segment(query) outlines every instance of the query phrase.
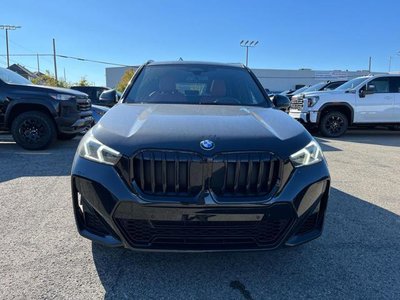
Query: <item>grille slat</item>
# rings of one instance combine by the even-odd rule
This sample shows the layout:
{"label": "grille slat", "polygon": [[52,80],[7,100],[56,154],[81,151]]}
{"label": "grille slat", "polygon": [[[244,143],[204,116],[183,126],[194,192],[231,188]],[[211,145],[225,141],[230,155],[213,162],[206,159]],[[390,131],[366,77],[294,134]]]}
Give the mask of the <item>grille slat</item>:
{"label": "grille slat", "polygon": [[257,192],[260,192],[261,188],[263,175],[264,171],[264,163],[262,159],[260,159],[259,162],[258,178],[257,183]]}
{"label": "grille slat", "polygon": [[196,153],[161,150],[144,150],[134,156],[129,164],[134,170],[126,170],[126,174],[131,174],[130,182],[146,195],[157,196],[192,197],[198,196],[201,191],[210,190],[218,197],[225,198],[237,198],[257,196],[264,196],[272,192],[279,181],[279,177],[281,165],[280,160],[268,153],[255,152],[233,153],[223,153],[210,157],[204,157]]}
{"label": "grille slat", "polygon": [[234,192],[235,194],[238,190],[239,184],[240,173],[241,163],[239,158],[236,163],[235,170],[235,175],[234,188]]}
{"label": "grille slat", "polygon": [[162,186],[163,194],[166,194],[167,190],[167,171],[166,160],[166,156],[167,155],[163,154],[162,167]]}
{"label": "grille slat", "polygon": [[151,179],[151,189],[152,193],[155,193],[155,186],[156,182],[155,177],[155,164],[154,153],[151,153],[150,167]]}
{"label": "grille slat", "polygon": [[140,179],[141,189],[144,190],[145,190],[145,180],[144,169],[145,171],[144,166],[144,160],[143,153],[141,154],[140,165]]}
{"label": "grille slat", "polygon": [[180,188],[179,181],[180,177],[179,168],[179,154],[177,153],[174,154],[175,158],[174,160],[175,172],[175,193],[179,193],[179,186]]}
{"label": "grille slat", "polygon": [[299,110],[301,111],[303,108],[303,102],[304,102],[303,98],[296,97],[292,97],[290,104],[290,108],[292,109]]}
{"label": "grille slat", "polygon": [[251,178],[253,170],[253,161],[250,159],[249,158],[248,169],[247,175],[246,192],[248,193],[250,192],[251,184]]}

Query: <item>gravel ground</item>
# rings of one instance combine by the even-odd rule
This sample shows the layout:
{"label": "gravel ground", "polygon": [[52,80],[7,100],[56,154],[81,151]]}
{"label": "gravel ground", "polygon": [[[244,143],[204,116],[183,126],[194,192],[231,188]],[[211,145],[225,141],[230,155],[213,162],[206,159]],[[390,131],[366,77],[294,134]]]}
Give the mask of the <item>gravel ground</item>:
{"label": "gravel ground", "polygon": [[352,131],[341,139],[319,139],[324,149],[332,175],[332,191],[326,219],[325,231],[322,237],[310,243],[294,248],[288,248],[270,252],[195,254],[139,253],[120,249],[110,249],[92,243],[77,234],[73,219],[70,192],[69,171],[78,139],[57,144],[49,150],[37,152],[29,152],[17,147],[9,135],[0,135],[0,225],[2,236],[0,240],[0,299],[22,298],[93,299],[133,299],[271,299],[316,298],[341,299],[345,298],[372,299],[383,298],[400,300],[400,133],[385,131]]}

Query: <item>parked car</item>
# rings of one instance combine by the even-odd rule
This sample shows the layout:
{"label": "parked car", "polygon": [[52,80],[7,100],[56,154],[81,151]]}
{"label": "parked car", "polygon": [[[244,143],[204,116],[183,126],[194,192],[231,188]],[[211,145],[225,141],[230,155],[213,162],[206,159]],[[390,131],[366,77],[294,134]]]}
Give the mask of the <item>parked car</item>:
{"label": "parked car", "polygon": [[353,79],[333,90],[328,92],[317,92],[306,94],[305,98],[291,104],[290,115],[301,122],[310,127],[317,127],[325,137],[338,137],[344,134],[349,126],[372,126],[381,125],[386,126],[392,129],[399,129],[400,125],[400,75],[376,75],[374,76],[366,76]]}
{"label": "parked car", "polygon": [[21,76],[7,69],[0,68],[0,131],[10,131],[17,144],[26,149],[35,150],[47,148],[57,137],[60,139],[71,139],[92,122],[91,102],[87,95],[83,93],[69,89],[34,85],[28,80]]}
{"label": "parked car", "polygon": [[106,106],[112,106],[116,103],[105,103],[100,100],[100,95],[105,91],[107,91],[111,89],[107,87],[97,86],[72,86],[71,89],[77,90],[82,92],[88,94],[88,95],[92,102],[92,104]]}
{"label": "parked car", "polygon": [[208,251],[274,249],[284,245],[295,246],[316,238],[321,234],[329,194],[330,176],[320,146],[301,124],[278,109],[288,105],[287,101],[280,103],[278,99],[273,103],[251,70],[244,66],[210,63],[200,63],[179,61],[162,63],[149,62],[138,69],[118,104],[108,111],[94,127],[80,141],[71,171],[73,207],[78,231],[82,236],[108,246],[121,246],[132,249],[166,251]]}
{"label": "parked car", "polygon": [[309,86],[307,85],[295,90],[288,90],[281,93],[279,94],[286,96],[291,100],[292,96],[296,94],[299,94],[306,90]]}
{"label": "parked car", "polygon": [[303,90],[297,91],[292,95],[291,100],[295,101],[302,98],[308,93],[310,93],[320,91],[327,91],[336,89],[338,87],[346,82],[345,80],[340,80],[338,81],[326,81],[322,82],[309,86],[305,89]]}

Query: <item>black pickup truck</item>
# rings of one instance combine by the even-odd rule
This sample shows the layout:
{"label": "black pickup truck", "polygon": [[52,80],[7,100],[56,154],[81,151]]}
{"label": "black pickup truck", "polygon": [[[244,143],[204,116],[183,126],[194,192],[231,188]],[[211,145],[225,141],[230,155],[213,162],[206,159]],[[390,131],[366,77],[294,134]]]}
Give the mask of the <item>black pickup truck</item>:
{"label": "black pickup truck", "polygon": [[91,107],[91,102],[87,94],[68,89],[35,85],[28,80],[17,74],[7,69],[0,68],[0,131],[11,132],[16,143],[25,149],[34,150],[45,149],[56,139],[70,139],[74,137],[82,130],[93,122]]}

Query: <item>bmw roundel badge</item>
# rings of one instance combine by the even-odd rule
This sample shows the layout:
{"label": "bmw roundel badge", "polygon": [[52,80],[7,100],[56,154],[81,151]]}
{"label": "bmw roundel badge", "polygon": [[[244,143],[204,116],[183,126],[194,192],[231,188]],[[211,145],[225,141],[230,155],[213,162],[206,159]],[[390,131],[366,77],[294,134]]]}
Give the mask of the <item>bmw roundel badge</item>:
{"label": "bmw roundel badge", "polygon": [[215,146],[214,142],[210,140],[204,140],[200,142],[200,147],[204,150],[212,150]]}

